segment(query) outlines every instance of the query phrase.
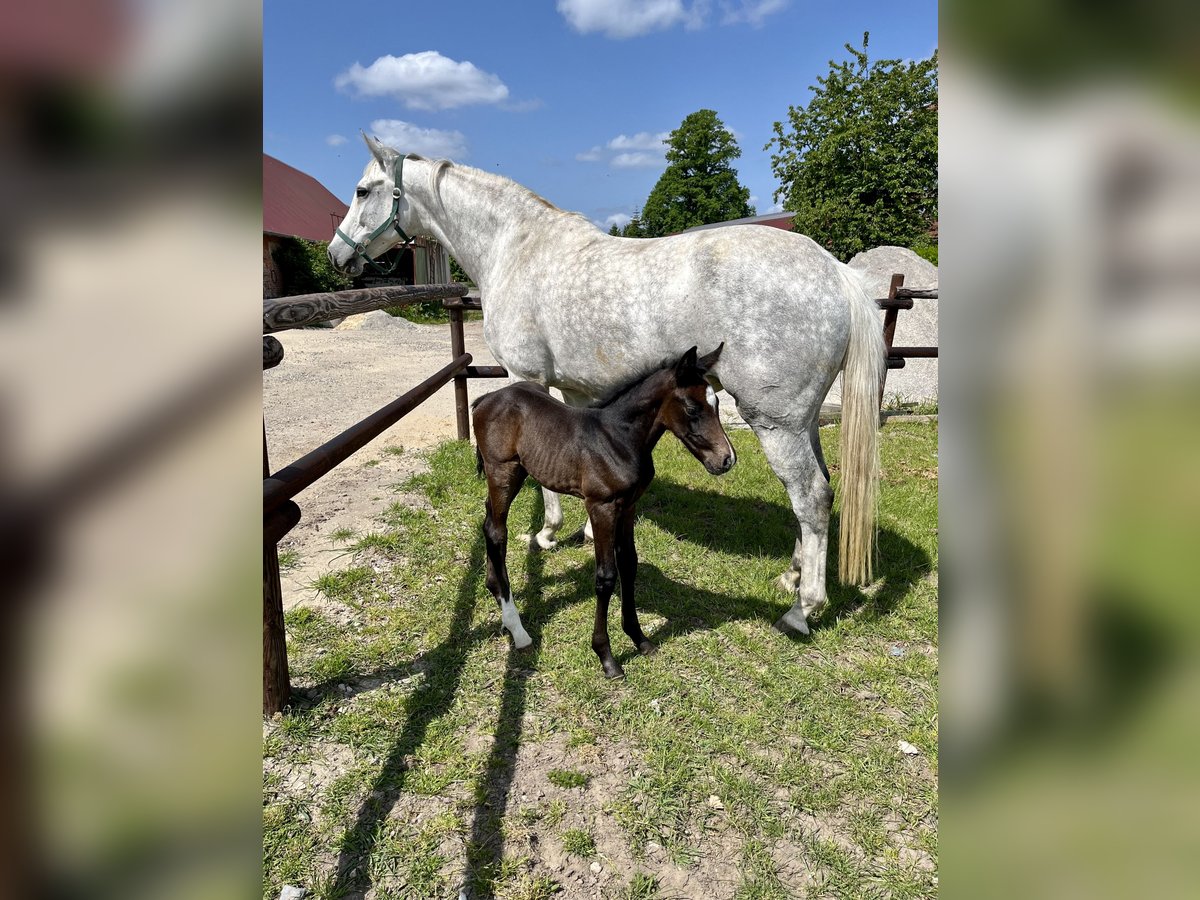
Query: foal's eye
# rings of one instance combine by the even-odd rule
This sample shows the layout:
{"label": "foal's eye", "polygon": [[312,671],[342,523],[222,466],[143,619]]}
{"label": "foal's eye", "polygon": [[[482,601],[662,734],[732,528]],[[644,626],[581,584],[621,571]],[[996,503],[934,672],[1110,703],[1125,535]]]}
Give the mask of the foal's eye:
{"label": "foal's eye", "polygon": [[695,420],[700,418],[702,411],[701,407],[697,404],[689,403],[684,405],[686,414],[690,419]]}
{"label": "foal's eye", "polygon": [[357,198],[364,198],[368,196],[370,192],[368,188],[364,187],[357,188],[355,193]]}

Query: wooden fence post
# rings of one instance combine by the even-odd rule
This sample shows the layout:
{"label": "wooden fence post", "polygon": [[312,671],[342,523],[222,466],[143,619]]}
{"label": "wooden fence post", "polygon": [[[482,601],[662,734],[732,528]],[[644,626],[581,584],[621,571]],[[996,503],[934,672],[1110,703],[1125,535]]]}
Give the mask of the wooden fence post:
{"label": "wooden fence post", "polygon": [[[467,377],[464,371],[454,377],[454,387],[457,433],[458,440],[469,440],[469,409],[467,387]],[[465,354],[465,340],[463,322],[463,310],[459,305],[448,306],[450,324],[452,357],[457,358]]]}
{"label": "wooden fence post", "polygon": [[[299,508],[293,503],[290,509],[282,509],[264,517],[263,553],[263,713],[266,718],[282,711],[289,699],[290,687],[278,552],[278,540],[299,521]],[[263,454],[265,478],[270,475],[264,422]]]}
{"label": "wooden fence post", "polygon": [[[898,317],[898,309],[890,305],[885,310],[883,329],[883,338],[885,346],[885,361],[891,354]],[[905,277],[902,273],[895,273],[891,277],[887,300],[895,301],[897,289],[904,285]],[[885,363],[880,380],[879,399],[879,407],[882,412],[888,367]]]}

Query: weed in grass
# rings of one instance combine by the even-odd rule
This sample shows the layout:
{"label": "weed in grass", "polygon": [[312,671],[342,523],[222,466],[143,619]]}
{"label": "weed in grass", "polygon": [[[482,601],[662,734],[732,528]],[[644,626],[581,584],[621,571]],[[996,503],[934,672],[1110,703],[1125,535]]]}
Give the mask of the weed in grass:
{"label": "weed in grass", "polygon": [[374,574],[370,569],[363,567],[357,567],[337,572],[328,572],[316,579],[313,586],[330,599],[350,604],[356,597],[358,592],[370,584]]}
{"label": "weed in grass", "polygon": [[596,850],[593,837],[588,831],[581,829],[567,829],[562,832],[561,837],[564,850],[568,853],[583,858],[590,858],[595,855]]}
{"label": "weed in grass", "polygon": [[563,819],[566,812],[566,803],[560,799],[554,799],[547,807],[542,816],[543,821],[548,827],[553,828],[557,826]]}
{"label": "weed in grass", "polygon": [[403,535],[393,532],[369,532],[358,539],[351,548],[355,551],[361,551],[369,549],[374,549],[389,553],[399,552],[405,546],[405,539]]}
{"label": "weed in grass", "polygon": [[356,532],[352,529],[343,526],[333,530],[330,534],[330,539],[335,542],[345,542],[351,539],[355,536]]}
{"label": "weed in grass", "polygon": [[297,551],[289,549],[280,551],[278,555],[279,566],[281,570],[286,571],[295,568],[299,563],[300,557]]}
{"label": "weed in grass", "polygon": [[403,445],[390,445],[383,448],[383,453],[393,456],[402,456],[405,452]]}
{"label": "weed in grass", "polygon": [[585,787],[589,780],[589,776],[583,773],[574,770],[558,769],[553,769],[547,772],[547,778],[553,784],[561,788],[566,789],[581,787]]}
{"label": "weed in grass", "polygon": [[363,463],[363,467],[366,468],[376,467],[380,464],[380,460],[377,458],[373,458]]}
{"label": "weed in grass", "polygon": [[617,896],[617,900],[659,900],[660,896],[658,881],[655,877],[645,873],[639,872],[634,874],[629,884]]}

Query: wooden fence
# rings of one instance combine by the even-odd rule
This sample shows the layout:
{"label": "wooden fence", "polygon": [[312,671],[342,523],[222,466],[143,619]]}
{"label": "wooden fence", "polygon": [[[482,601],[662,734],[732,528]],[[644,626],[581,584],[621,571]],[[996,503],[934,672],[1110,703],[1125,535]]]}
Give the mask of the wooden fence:
{"label": "wooden fence", "polygon": [[[272,333],[370,311],[440,299],[450,315],[451,362],[390,403],[298,459],[272,473],[270,468],[264,420],[263,543],[263,711],[269,717],[287,706],[290,689],[277,543],[301,520],[301,510],[293,498],[405,416],[449,382],[454,384],[457,433],[459,440],[469,440],[469,409],[466,384],[468,378],[505,378],[509,373],[501,366],[472,366],[473,356],[465,351],[464,311],[482,309],[480,301],[466,297],[468,286],[460,284],[383,287],[264,300],[263,320],[263,370],[281,364],[285,350]],[[903,289],[904,275],[893,275],[888,298],[876,301],[885,312],[884,337],[888,350],[887,368],[902,368],[907,358],[937,358],[938,347],[892,347],[898,312],[913,307],[913,298],[936,297],[938,292]]]}

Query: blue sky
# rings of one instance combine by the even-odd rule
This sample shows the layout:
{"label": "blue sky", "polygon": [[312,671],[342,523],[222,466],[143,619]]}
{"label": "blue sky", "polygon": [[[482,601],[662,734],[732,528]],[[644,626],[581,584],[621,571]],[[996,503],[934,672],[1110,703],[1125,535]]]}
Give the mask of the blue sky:
{"label": "blue sky", "polygon": [[772,122],[785,119],[789,105],[806,105],[817,76],[869,30],[871,58],[926,58],[937,45],[937,0],[820,2],[809,0],[539,0],[516,3],[481,2],[381,3],[263,0],[263,150],[315,177],[347,202],[368,156],[357,131],[365,130],[404,150],[444,157],[513,178],[563,208],[578,211],[605,227],[642,205],[665,166],[660,139],[693,111],[711,107],[736,136],[743,153],[735,165],[760,214],[774,208],[776,183],[764,145],[772,136]]}

